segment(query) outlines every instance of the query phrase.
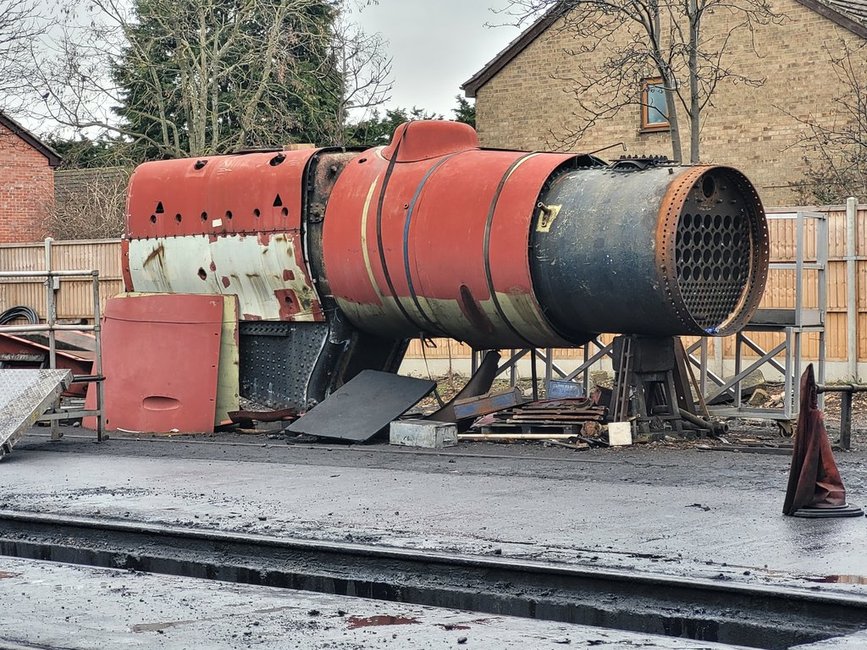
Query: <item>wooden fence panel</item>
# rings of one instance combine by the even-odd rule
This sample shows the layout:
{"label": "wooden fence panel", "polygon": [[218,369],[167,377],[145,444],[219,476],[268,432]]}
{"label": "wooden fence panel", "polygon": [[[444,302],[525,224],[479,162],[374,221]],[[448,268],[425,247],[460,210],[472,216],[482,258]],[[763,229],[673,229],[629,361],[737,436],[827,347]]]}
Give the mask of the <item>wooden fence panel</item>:
{"label": "wooden fence panel", "polygon": [[[52,258],[51,262],[53,270],[98,270],[100,274],[100,302],[103,309],[107,299],[123,291],[120,239],[108,240],[57,241],[51,244]],[[59,319],[92,319],[93,311],[92,286],[90,280],[84,279],[62,278],[57,307]],[[20,305],[31,307],[44,319],[46,308],[44,280],[35,279],[6,280],[0,284],[0,310]],[[0,245],[0,271],[45,271],[45,249],[43,243]]]}

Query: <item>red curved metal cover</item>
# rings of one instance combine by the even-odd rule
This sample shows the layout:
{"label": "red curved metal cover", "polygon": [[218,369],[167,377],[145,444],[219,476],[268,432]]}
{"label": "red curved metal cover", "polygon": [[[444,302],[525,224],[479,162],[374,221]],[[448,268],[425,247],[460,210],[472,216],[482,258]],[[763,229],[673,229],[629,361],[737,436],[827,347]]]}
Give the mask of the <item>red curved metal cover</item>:
{"label": "red curved metal cover", "polygon": [[127,244],[124,251],[124,273],[128,291],[238,295],[242,319],[313,321],[325,320],[304,259],[302,243],[302,215],[305,172],[317,149],[259,153],[152,162],[138,166],[130,182],[127,210]]}
{"label": "red curved metal cover", "polygon": [[130,182],[127,207],[127,236],[132,239],[208,234],[283,232],[300,229],[304,171],[316,148],[296,151],[257,153],[147,162],[137,168]]}
{"label": "red curved metal cover", "polygon": [[[415,123],[396,133],[395,140],[387,149],[370,150],[348,166],[338,180],[327,208],[323,237],[325,272],[339,306],[357,326],[384,336],[409,337],[421,332],[444,335],[484,346],[493,339],[505,347],[568,345],[550,326],[534,296],[529,260],[529,235],[539,193],[552,172],[575,155],[479,150],[458,132],[451,152],[438,145],[435,157],[425,157],[418,141],[432,140],[425,131],[431,123]],[[412,150],[411,162],[401,162],[403,148]]]}
{"label": "red curved metal cover", "polygon": [[[191,295],[125,295],[109,299],[106,304],[102,337],[105,366],[105,425],[110,432],[119,429],[142,432],[212,432],[214,428],[222,327],[224,315],[223,297]],[[96,408],[95,391],[88,391],[87,408]],[[85,420],[84,427],[95,428],[95,419]]]}

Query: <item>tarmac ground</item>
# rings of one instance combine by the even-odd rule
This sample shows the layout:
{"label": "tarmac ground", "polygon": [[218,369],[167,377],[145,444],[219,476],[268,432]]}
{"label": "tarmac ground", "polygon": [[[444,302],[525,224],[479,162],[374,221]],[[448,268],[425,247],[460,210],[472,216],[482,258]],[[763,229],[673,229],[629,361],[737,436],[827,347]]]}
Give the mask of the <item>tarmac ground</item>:
{"label": "tarmac ground", "polygon": [[[577,452],[537,445],[462,444],[457,448],[429,451],[399,449],[380,444],[365,446],[293,444],[263,436],[220,435],[207,437],[115,438],[98,445],[80,430],[68,429],[63,440],[52,443],[44,433],[27,436],[1,464],[0,510],[98,518],[285,537],[542,561],[859,597],[867,596],[867,559],[863,552],[867,519],[806,520],[783,517],[781,511],[789,465],[788,456],[648,447]],[[233,598],[249,603],[247,611],[283,606],[273,601],[290,598],[295,611],[357,611],[360,618],[380,616],[419,618],[418,625],[372,626],[378,647],[440,647],[439,642],[458,643],[439,624],[462,613],[394,604],[345,606],[323,594],[279,594],[267,588],[236,585],[226,588],[168,576],[148,576],[140,582],[149,595],[121,601],[145,603],[157,593],[170,617],[136,606],[88,621],[85,612],[70,614],[74,629],[91,630],[70,647],[98,647],[99,630],[139,640],[130,627],[166,620],[196,621],[163,629],[160,642],[182,629],[192,635],[205,618],[218,629]],[[50,604],[49,592],[65,593],[71,584],[100,604],[100,589],[140,589],[105,569],[32,564],[25,571],[9,565],[25,561],[3,558],[0,572],[20,575],[0,581],[0,594],[15,595],[23,580],[32,585],[10,611],[41,611],[46,631],[66,621]],[[506,618],[495,626],[474,623],[464,636],[480,640],[474,647],[544,647],[566,637],[579,648],[597,644],[599,629]],[[369,641],[333,617],[312,619],[321,628],[327,619],[329,634],[298,636],[298,647],[369,647]],[[856,451],[836,455],[852,504],[867,505],[867,453]],[[21,618],[5,617],[0,638],[27,644],[42,643]],[[664,645],[677,639],[629,638],[644,647],[715,647],[711,645]],[[237,622],[216,633],[224,647],[246,647],[232,635]],[[272,633],[272,623],[262,620],[255,631],[264,640]],[[183,598],[201,603],[196,615],[183,611]],[[305,629],[310,617],[293,615],[288,618]],[[183,634],[177,643],[155,647],[185,647]],[[611,647],[630,647],[618,636]]]}

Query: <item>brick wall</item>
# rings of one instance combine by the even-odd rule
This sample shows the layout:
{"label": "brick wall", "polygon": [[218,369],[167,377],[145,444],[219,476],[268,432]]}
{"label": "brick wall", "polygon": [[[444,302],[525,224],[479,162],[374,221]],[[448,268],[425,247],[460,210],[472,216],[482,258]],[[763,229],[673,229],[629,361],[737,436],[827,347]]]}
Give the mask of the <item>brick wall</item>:
{"label": "brick wall", "polygon": [[[724,81],[703,115],[701,146],[703,162],[736,165],[758,186],[764,205],[791,205],[798,197],[790,185],[802,178],[803,155],[794,144],[805,127],[796,120],[812,115],[829,122],[835,120],[831,99],[842,90],[831,65],[826,47],[839,52],[842,42],[861,43],[860,38],[793,0],[774,0],[774,10],[785,15],[784,23],[756,27],[755,39],[758,59],[751,50],[743,30],[732,52],[732,67],[747,76],[767,79],[760,88]],[[575,98],[569,92],[569,84],[553,77],[578,73],[578,61],[562,52],[570,45],[567,33],[558,31],[556,25],[545,32],[477,92],[477,124],[484,146],[527,149],[549,148],[557,144],[556,135],[577,122]],[[640,107],[628,106],[615,117],[593,127],[572,150],[591,151],[623,141],[626,151],[618,147],[600,155],[615,158],[622,154],[672,154],[669,133],[640,133]],[[729,20],[721,10],[706,17],[705,32],[722,31]],[[688,156],[689,139],[687,117],[680,111],[684,157]]]}
{"label": "brick wall", "polygon": [[54,194],[54,182],[53,171],[49,166],[47,158],[0,124],[0,243],[33,242],[44,238],[46,234],[46,222]]}

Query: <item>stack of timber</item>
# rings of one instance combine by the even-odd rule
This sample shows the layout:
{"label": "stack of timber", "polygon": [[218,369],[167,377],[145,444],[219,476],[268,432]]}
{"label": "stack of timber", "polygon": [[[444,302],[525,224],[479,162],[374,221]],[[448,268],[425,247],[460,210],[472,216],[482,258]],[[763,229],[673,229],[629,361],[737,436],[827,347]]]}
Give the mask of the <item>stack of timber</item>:
{"label": "stack of timber", "polygon": [[478,420],[473,426],[484,435],[504,434],[520,434],[521,438],[527,439],[532,436],[536,436],[540,439],[565,438],[580,436],[593,436],[599,433],[606,414],[606,408],[595,404],[591,399],[576,398],[536,401],[498,411]]}

